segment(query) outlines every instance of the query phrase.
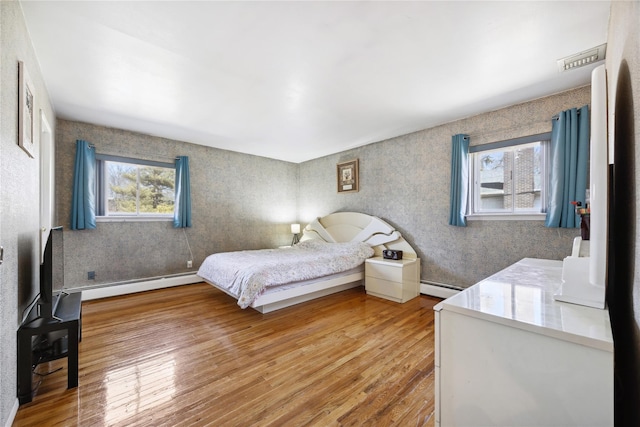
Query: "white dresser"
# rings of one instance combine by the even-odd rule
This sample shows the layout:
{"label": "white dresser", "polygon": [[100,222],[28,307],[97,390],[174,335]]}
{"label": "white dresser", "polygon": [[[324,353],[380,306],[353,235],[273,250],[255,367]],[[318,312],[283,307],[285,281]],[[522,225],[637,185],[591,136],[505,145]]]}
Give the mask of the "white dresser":
{"label": "white dresser", "polygon": [[561,282],[562,262],[526,258],[435,306],[436,426],[608,426],[613,425],[613,343],[608,311],[556,301],[552,298]]}

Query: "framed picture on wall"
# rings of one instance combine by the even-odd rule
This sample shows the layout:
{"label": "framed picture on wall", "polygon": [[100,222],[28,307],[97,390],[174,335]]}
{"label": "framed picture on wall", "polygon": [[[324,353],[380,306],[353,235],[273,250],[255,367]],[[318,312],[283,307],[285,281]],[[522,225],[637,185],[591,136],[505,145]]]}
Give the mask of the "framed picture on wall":
{"label": "framed picture on wall", "polygon": [[34,151],[35,139],[34,135],[35,105],[34,103],[35,97],[33,86],[23,62],[19,60],[19,110],[18,115],[19,127],[18,144],[30,157],[34,158]]}
{"label": "framed picture on wall", "polygon": [[337,180],[338,192],[355,192],[359,191],[358,164],[358,159],[357,159],[337,164]]}

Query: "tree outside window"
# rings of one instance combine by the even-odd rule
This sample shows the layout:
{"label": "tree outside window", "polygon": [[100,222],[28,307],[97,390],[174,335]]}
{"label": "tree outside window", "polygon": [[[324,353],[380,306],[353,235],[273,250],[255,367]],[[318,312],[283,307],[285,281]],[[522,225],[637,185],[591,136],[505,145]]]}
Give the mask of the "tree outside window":
{"label": "tree outside window", "polygon": [[145,215],[172,214],[174,210],[175,198],[175,169],[170,168],[147,166],[125,163],[106,161],[106,168],[107,194],[106,215]]}

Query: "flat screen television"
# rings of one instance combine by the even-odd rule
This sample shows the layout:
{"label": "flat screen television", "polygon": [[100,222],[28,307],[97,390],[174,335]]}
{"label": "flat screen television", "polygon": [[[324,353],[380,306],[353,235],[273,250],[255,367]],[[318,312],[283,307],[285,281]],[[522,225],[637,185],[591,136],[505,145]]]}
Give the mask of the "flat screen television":
{"label": "flat screen television", "polygon": [[55,314],[57,306],[63,293],[64,283],[64,261],[63,238],[63,227],[54,227],[50,231],[45,247],[43,261],[40,267],[40,293],[38,301],[38,316],[44,318],[55,318]]}

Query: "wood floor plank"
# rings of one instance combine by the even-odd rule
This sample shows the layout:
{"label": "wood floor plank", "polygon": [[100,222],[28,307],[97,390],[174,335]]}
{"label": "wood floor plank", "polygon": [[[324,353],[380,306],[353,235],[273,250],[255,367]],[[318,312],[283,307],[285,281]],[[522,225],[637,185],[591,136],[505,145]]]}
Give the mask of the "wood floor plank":
{"label": "wood floor plank", "polygon": [[234,299],[207,284],[196,284],[83,303],[83,338],[79,348],[79,385],[76,389],[66,390],[66,359],[37,366],[37,371],[44,373],[61,369],[43,378],[33,401],[20,407],[14,422],[15,427],[36,425],[67,426],[323,426],[331,425],[346,426],[432,426],[434,409],[434,323],[433,307],[439,300],[422,295],[402,305],[366,295],[361,287],[266,314],[239,308]]}

